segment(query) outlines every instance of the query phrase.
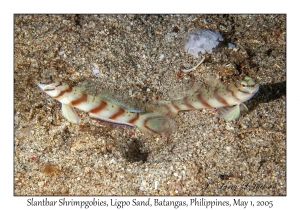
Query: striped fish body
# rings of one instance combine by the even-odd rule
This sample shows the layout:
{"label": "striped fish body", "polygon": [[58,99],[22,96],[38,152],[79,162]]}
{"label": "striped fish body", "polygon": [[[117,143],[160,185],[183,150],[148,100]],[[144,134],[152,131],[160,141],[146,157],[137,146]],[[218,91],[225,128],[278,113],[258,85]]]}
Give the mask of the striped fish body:
{"label": "striped fish body", "polygon": [[89,113],[90,117],[117,124],[127,125],[131,126],[135,126],[144,131],[151,133],[156,133],[160,134],[164,132],[169,132],[172,128],[173,121],[167,116],[163,114],[157,113],[147,113],[143,114],[131,111],[125,108],[104,100],[102,98],[84,93],[80,88],[76,87],[71,87],[70,85],[59,82],[52,82],[51,80],[44,83],[39,83],[38,86],[46,93],[53,98],[57,100],[62,103],[62,113],[65,118],[71,122],[75,123],[79,123],[79,118],[73,108],[74,107]]}
{"label": "striped fish body", "polygon": [[[179,99],[168,101],[158,101],[159,107],[163,108],[167,114],[171,114],[176,115],[179,111],[188,110],[192,110],[204,108],[219,108],[220,113],[219,117],[223,117],[227,120],[233,120],[232,118],[236,119],[240,114],[240,106],[246,101],[253,97],[253,96],[259,89],[259,85],[254,83],[251,77],[245,77],[244,80],[225,86],[219,87],[212,89],[203,88],[195,93],[185,97]],[[237,105],[231,109],[227,107]],[[227,114],[231,117],[226,118]],[[233,113],[236,117],[232,117]],[[246,106],[244,104],[242,108]]]}

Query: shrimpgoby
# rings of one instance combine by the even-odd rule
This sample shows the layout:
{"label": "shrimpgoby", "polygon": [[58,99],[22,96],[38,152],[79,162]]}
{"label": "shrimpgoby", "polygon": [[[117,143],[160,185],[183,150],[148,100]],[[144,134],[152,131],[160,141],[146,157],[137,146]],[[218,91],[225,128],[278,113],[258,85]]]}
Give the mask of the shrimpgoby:
{"label": "shrimpgoby", "polygon": [[164,114],[155,112],[144,113],[140,113],[125,106],[120,106],[121,103],[114,103],[110,100],[96,96],[90,95],[84,92],[81,88],[77,87],[73,87],[67,84],[58,81],[54,81],[50,78],[43,79],[45,80],[37,85],[47,94],[62,103],[62,115],[69,121],[73,123],[79,123],[80,120],[73,107],[74,107],[89,113],[89,116],[100,120],[116,124],[135,126],[141,130],[147,132],[156,134],[160,134],[165,132],[169,134],[174,126],[174,121],[168,116]]}
{"label": "shrimpgoby", "polygon": [[203,108],[218,108],[218,116],[228,121],[234,120],[239,117],[242,109],[247,109],[246,105],[243,102],[247,101],[253,97],[255,93],[257,93],[259,89],[259,85],[255,83],[253,79],[247,76],[242,80],[228,85],[212,88],[200,88],[197,92],[184,97],[173,100],[165,101],[159,101],[155,103],[158,105],[157,109],[164,110],[163,112],[169,115],[176,115],[179,111],[200,109]]}

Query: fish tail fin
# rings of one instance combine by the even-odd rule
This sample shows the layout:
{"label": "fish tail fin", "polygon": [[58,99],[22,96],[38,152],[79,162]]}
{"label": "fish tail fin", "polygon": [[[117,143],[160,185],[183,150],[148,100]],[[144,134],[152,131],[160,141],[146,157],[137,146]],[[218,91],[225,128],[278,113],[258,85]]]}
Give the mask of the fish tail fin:
{"label": "fish tail fin", "polygon": [[153,103],[154,105],[155,106],[151,109],[155,112],[161,113],[167,115],[174,117],[178,114],[178,110],[172,105],[172,101],[162,100],[158,100]]}
{"label": "fish tail fin", "polygon": [[141,114],[139,118],[136,123],[134,123],[140,130],[153,134],[161,134],[165,133],[169,134],[174,130],[175,126],[175,122],[168,116],[164,114],[153,112],[155,113],[151,113]]}

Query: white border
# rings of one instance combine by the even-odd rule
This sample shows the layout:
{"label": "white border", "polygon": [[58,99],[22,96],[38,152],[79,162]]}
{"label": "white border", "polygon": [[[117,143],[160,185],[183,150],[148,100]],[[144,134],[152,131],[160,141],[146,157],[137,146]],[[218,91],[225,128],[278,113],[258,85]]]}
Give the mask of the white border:
{"label": "white border", "polygon": [[[287,37],[288,45],[287,49],[288,63],[287,79],[288,83],[287,87],[288,103],[287,117],[288,122],[287,159],[288,163],[287,170],[288,184],[286,197],[238,197],[245,200],[274,200],[275,203],[273,209],[280,209],[290,206],[298,206],[299,177],[299,137],[297,139],[298,119],[297,105],[299,105],[298,97],[300,88],[298,87],[299,63],[299,27],[299,13],[297,5],[287,1],[271,0],[256,0],[246,1],[236,0],[226,1],[222,0],[206,1],[195,0],[191,1],[163,1],[159,0],[145,1],[138,0],[132,1],[103,1],[99,0],[95,1],[63,1],[59,0],[44,1],[36,0],[2,2],[0,7],[1,35],[1,51],[1,79],[2,85],[1,116],[3,116],[1,122],[1,168],[1,180],[0,184],[1,194],[1,209],[11,209],[15,207],[28,208],[26,205],[28,197],[13,197],[13,88],[13,14],[18,13],[138,13],[203,13],[205,14],[210,13],[214,14],[223,13],[287,13]],[[231,200],[237,197],[205,197],[206,199]],[[185,197],[167,197],[171,200],[188,200],[191,198]],[[93,197],[73,197],[75,199],[86,200]],[[128,199],[130,200],[134,197],[124,197],[124,200]],[[51,197],[58,200],[61,197]],[[111,199],[107,197],[100,197],[104,199]]]}

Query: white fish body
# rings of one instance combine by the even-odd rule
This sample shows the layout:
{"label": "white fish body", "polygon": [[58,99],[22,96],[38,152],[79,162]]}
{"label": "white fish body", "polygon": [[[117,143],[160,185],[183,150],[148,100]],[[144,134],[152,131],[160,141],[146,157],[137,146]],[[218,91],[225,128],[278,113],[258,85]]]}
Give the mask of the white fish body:
{"label": "white fish body", "polygon": [[155,133],[160,134],[166,132],[170,132],[174,126],[174,122],[169,117],[164,114],[152,112],[150,113],[138,113],[138,110],[131,110],[119,105],[119,103],[114,104],[112,101],[106,101],[106,100],[96,96],[85,94],[80,88],[76,87],[71,87],[70,85],[59,82],[53,82],[51,79],[45,82],[37,84],[43,91],[53,98],[57,100],[62,103],[62,115],[69,121],[73,123],[78,123],[80,119],[73,108],[74,107],[89,113],[90,117],[109,122],[117,124],[127,125],[131,126],[135,126],[144,131],[151,133]]}
{"label": "white fish body", "polygon": [[253,97],[253,96],[259,89],[259,85],[254,82],[252,78],[246,76],[243,80],[222,87],[210,88],[212,89],[203,88],[195,93],[179,99],[168,101],[158,101],[159,109],[165,109],[165,113],[175,115],[180,111],[187,110],[192,110],[204,108],[218,108],[218,116],[223,118],[227,121],[234,120],[240,116],[241,109],[248,109],[243,103]]}

